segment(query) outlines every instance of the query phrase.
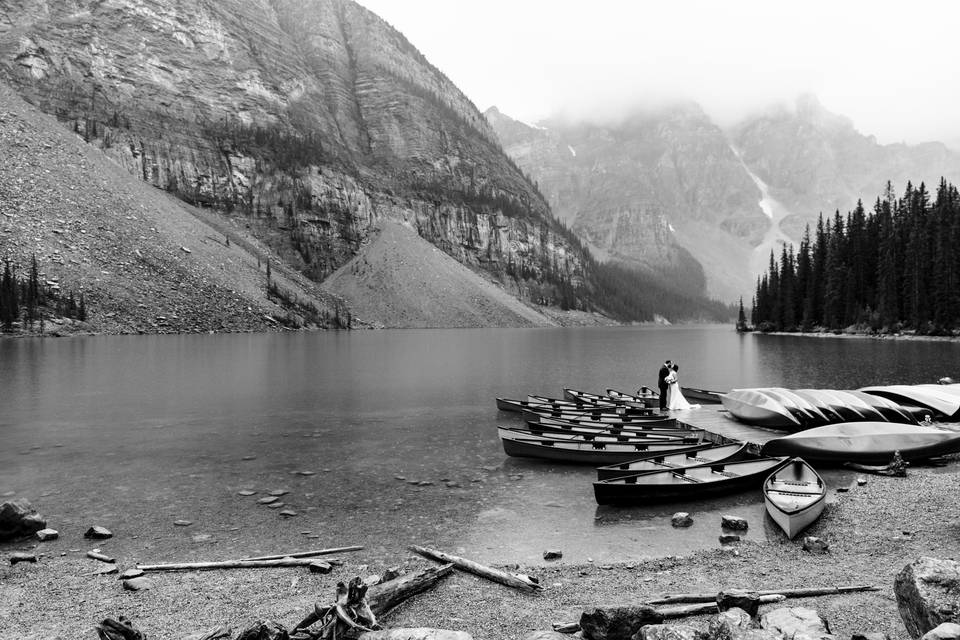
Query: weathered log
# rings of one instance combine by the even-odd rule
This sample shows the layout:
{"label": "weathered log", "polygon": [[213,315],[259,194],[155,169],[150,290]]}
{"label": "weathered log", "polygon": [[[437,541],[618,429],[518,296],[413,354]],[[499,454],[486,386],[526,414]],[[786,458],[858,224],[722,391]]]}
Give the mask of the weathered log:
{"label": "weathered log", "polygon": [[274,560],[286,558],[303,558],[329,554],[362,550],[364,546],[345,546],[347,547],[332,548],[308,551],[295,552],[293,553],[244,558],[241,560],[250,561],[255,561]]}
{"label": "weathered log", "polygon": [[[669,607],[660,608],[656,610],[665,618],[674,618],[715,613],[719,613],[719,607],[715,601]],[[784,601],[786,597],[780,594],[772,594],[770,595],[761,595],[759,599],[761,604]]]}
{"label": "weathered log", "polygon": [[107,563],[115,563],[115,558],[106,555],[95,551],[86,551],[86,557],[96,560]]}
{"label": "weathered log", "polygon": [[[760,596],[771,595],[782,595],[788,598],[809,597],[868,591],[878,591],[878,587],[871,585],[853,585],[849,586],[814,588],[794,588],[774,590],[762,590],[756,591]],[[645,601],[648,604],[664,604],[710,602],[715,602],[718,593],[687,593],[685,594],[670,594],[654,599]]]}
{"label": "weathered log", "polygon": [[[366,596],[367,602],[372,612],[377,616],[381,616],[405,600],[431,588],[442,578],[452,573],[454,564],[447,564],[441,566],[427,569],[417,572],[404,575],[394,579],[373,586],[368,589]],[[318,621],[325,607],[318,603],[314,610],[299,623],[295,626],[294,630],[306,628]]]}
{"label": "weathered log", "polygon": [[148,565],[138,564],[137,568],[146,571],[176,571],[252,568],[308,567],[317,561],[311,558],[284,558],[276,560],[239,560],[204,562],[176,563]]}
{"label": "weathered log", "polygon": [[509,573],[480,564],[470,560],[425,547],[413,545],[409,548],[418,554],[437,561],[454,564],[456,567],[474,574],[508,586],[527,591],[536,591],[542,589],[538,581],[532,577]]}

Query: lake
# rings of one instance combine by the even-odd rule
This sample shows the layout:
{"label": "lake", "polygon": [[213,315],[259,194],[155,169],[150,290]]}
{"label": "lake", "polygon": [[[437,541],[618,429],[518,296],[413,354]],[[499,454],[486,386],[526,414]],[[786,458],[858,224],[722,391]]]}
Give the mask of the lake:
{"label": "lake", "polygon": [[[77,538],[94,523],[114,530],[113,550],[142,561],[215,559],[364,543],[368,558],[397,559],[410,543],[427,544],[489,562],[539,562],[545,548],[562,548],[565,562],[623,561],[717,545],[720,513],[735,513],[751,519],[750,538],[775,536],[756,493],[682,505],[621,509],[596,506],[592,492],[593,469],[505,457],[495,427],[518,419],[495,410],[495,396],[522,397],[529,393],[559,396],[564,386],[597,391],[610,387],[631,391],[655,383],[658,365],[667,357],[679,362],[682,384],[722,390],[740,386],[853,388],[870,384],[934,382],[945,375],[956,377],[960,343],[739,335],[728,326],[696,326],[537,329],[413,330],[319,333],[104,337],[0,340],[0,494],[28,497],[62,535]],[[290,491],[280,499],[299,514],[289,519],[256,502],[272,488]],[[679,509],[692,512],[697,522],[688,530],[671,530],[668,516]],[[851,482],[852,475],[836,471],[827,479],[830,486]],[[259,491],[253,498],[237,495],[242,488]],[[187,528],[172,525],[177,518],[194,522]]]}

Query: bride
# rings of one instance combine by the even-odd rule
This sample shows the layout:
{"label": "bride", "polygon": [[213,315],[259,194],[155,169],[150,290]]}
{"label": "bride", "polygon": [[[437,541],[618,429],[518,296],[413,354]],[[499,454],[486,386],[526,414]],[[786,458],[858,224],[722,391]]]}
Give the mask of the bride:
{"label": "bride", "polygon": [[673,363],[672,372],[665,378],[668,384],[667,397],[668,400],[667,405],[667,410],[687,410],[697,408],[701,405],[692,405],[687,401],[683,395],[678,382],[678,365]]}

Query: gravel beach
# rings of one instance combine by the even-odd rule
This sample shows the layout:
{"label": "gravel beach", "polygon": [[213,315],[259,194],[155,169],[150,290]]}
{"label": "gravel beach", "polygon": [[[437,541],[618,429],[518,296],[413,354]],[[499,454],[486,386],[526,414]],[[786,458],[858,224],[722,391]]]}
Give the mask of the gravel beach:
{"label": "gravel beach", "polygon": [[[387,626],[431,626],[465,630],[478,639],[503,640],[523,637],[529,630],[548,629],[554,621],[577,621],[584,606],[637,603],[659,594],[678,592],[710,592],[727,588],[773,589],[777,588],[874,584],[880,591],[792,600],[787,603],[816,608],[828,621],[833,632],[842,639],[856,632],[881,631],[896,639],[907,638],[892,589],[894,576],[904,565],[923,555],[960,558],[960,502],[957,498],[959,464],[954,460],[944,467],[911,468],[907,478],[866,476],[867,483],[839,496],[807,532],[829,540],[831,550],[823,556],[803,552],[800,541],[741,542],[680,557],[667,557],[626,564],[579,564],[547,563],[510,569],[538,577],[545,588],[540,594],[524,594],[467,574],[455,573],[429,592],[407,602],[381,619]],[[340,556],[345,563],[328,575],[309,574],[305,569],[255,569],[149,574],[154,589],[138,592],[124,591],[116,575],[93,576],[104,564],[87,559],[83,552],[96,545],[62,538],[56,542],[0,545],[0,639],[95,638],[94,624],[106,617],[127,616],[150,638],[177,639],[223,624],[238,630],[257,619],[273,619],[291,628],[319,600],[329,600],[337,582],[355,575],[366,576],[397,564],[411,570],[431,564],[409,552],[391,557],[365,550]],[[18,549],[40,553],[40,562],[9,565],[5,558]],[[116,552],[121,571],[133,565]],[[402,548],[403,541],[391,541],[384,549]],[[658,535],[671,536],[668,526]]]}

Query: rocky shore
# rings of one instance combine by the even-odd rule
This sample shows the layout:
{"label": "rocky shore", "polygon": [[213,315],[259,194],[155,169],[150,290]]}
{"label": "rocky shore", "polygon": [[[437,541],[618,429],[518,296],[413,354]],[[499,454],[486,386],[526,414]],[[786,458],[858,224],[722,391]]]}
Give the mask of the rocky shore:
{"label": "rocky shore", "polygon": [[[665,593],[873,584],[879,591],[789,600],[786,604],[814,609],[825,619],[834,638],[877,632],[898,640],[910,637],[898,611],[893,584],[899,571],[922,556],[960,559],[960,504],[956,499],[958,465],[955,461],[943,468],[914,468],[906,478],[870,477],[866,483],[838,496],[809,532],[830,542],[827,554],[805,552],[800,542],[778,538],[766,543],[743,541],[680,557],[653,558],[639,562],[597,565],[546,561],[540,566],[505,566],[509,570],[537,577],[544,590],[534,594],[521,592],[458,571],[431,590],[411,599],[381,619],[387,627],[438,627],[465,631],[475,638],[498,640],[522,638],[537,630],[550,630],[554,622],[577,622],[587,608],[611,605],[633,605]],[[432,564],[406,550],[411,540],[393,540],[389,535],[359,551],[340,555],[343,564],[325,575],[298,568],[256,569],[150,574],[150,590],[126,591],[115,575],[99,575],[103,565],[85,554],[94,547],[116,558],[118,571],[132,568],[132,562],[167,534],[157,531],[125,532],[125,538],[102,542],[82,538],[82,532],[61,530],[58,540],[0,544],[0,626],[10,638],[93,638],[93,625],[108,617],[127,616],[149,637],[179,639],[223,625],[238,631],[258,619],[275,620],[290,628],[320,599],[327,600],[338,582],[357,576],[365,577],[398,566],[409,572]],[[6,559],[17,551],[36,555],[38,561],[12,564]],[[683,621],[705,627],[709,615]],[[785,604],[763,604],[760,614]],[[208,547],[211,559],[217,559],[217,547]],[[647,535],[672,535],[667,528]],[[177,557],[159,557],[157,561],[173,561]]]}

